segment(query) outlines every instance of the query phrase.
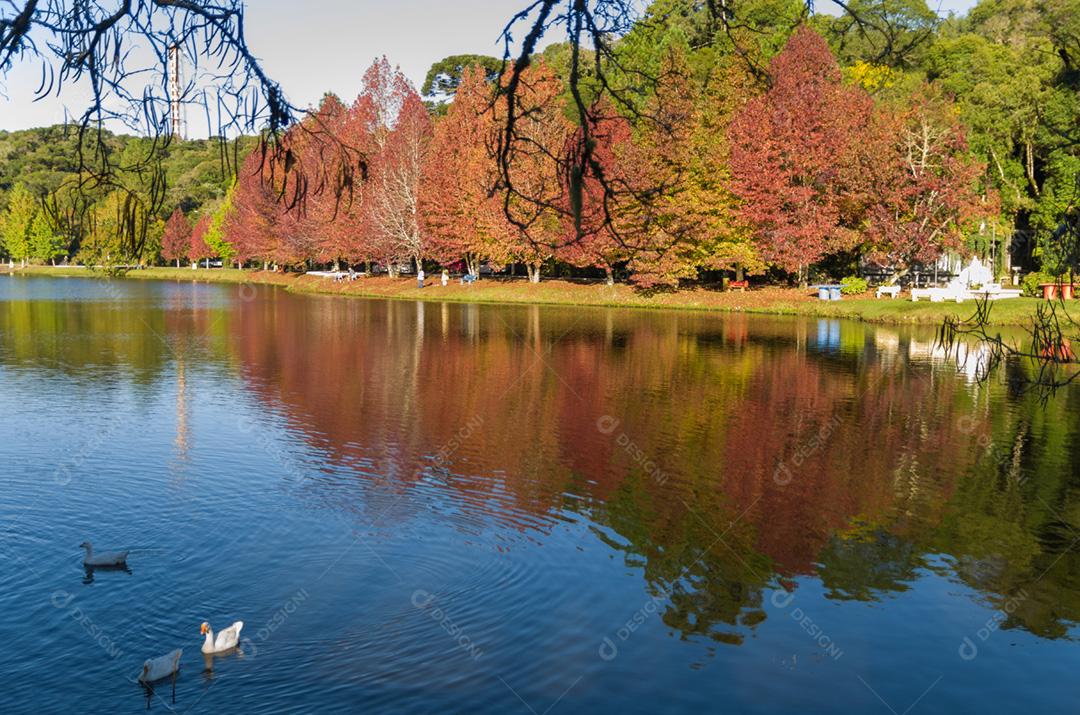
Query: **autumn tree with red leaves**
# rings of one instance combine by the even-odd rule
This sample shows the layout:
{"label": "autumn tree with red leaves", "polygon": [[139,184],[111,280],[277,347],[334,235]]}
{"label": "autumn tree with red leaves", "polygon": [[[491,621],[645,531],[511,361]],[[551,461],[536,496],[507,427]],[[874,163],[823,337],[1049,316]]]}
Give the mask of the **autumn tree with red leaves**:
{"label": "autumn tree with red leaves", "polygon": [[[349,243],[341,232],[348,227],[343,217],[355,206],[362,206],[362,199],[357,193],[363,190],[358,184],[338,181],[326,183],[309,192],[304,205],[292,217],[291,228],[299,241],[307,245],[306,255],[321,263],[331,263],[336,271],[342,259],[350,259]],[[347,130],[350,118],[349,108],[334,93],[325,93],[318,108],[290,133],[290,139],[294,140],[300,161],[305,164],[324,166],[342,152],[334,147],[335,156],[326,156],[332,149],[320,138],[325,135],[338,137],[346,153],[358,159],[361,151],[349,141],[353,138]]]}
{"label": "autumn tree with red leaves", "polygon": [[859,239],[856,230],[863,202],[850,200],[858,189],[854,154],[866,134],[863,129],[872,113],[872,101],[865,92],[842,85],[839,65],[821,36],[806,26],[799,26],[782,52],[770,62],[771,87],[765,94],[749,101],[736,117],[730,129],[732,188],[742,203],[740,214],[752,231],[762,258],[805,279],[808,266],[824,257],[854,247]]}
{"label": "autumn tree with red leaves", "polygon": [[205,211],[200,217],[196,223],[190,235],[189,247],[187,251],[187,257],[192,263],[192,268],[195,269],[199,261],[206,260],[212,256],[212,251],[206,242],[205,238],[210,228],[212,217],[211,211]]}
{"label": "autumn tree with red leaves", "polygon": [[969,153],[964,131],[951,102],[926,85],[901,107],[885,106],[879,109],[872,125],[872,139],[864,144],[863,170],[871,181],[865,233],[869,257],[889,265],[907,267],[916,262],[932,262],[948,251],[961,251],[964,246],[963,229],[998,210],[996,194],[979,195],[977,188],[986,168]]}
{"label": "autumn tree with red leaves", "polygon": [[[505,200],[504,208],[515,230],[510,231],[507,249],[511,261],[525,263],[530,282],[540,282],[540,267],[566,242],[561,206],[566,204],[566,187],[559,159],[573,133],[573,128],[566,116],[562,82],[546,62],[539,59],[520,74],[518,89],[518,115],[515,122],[516,144],[512,153],[509,171],[514,190]],[[496,120],[501,125],[505,122],[497,109]]]}
{"label": "autumn tree with red leaves", "polygon": [[226,218],[224,232],[235,250],[237,261],[261,260],[264,267],[280,258],[278,235],[286,218],[284,207],[279,201],[273,190],[263,162],[257,154],[253,153],[246,158],[238,173],[233,199],[233,209]]}
{"label": "autumn tree with red leaves", "polygon": [[420,194],[420,214],[428,240],[428,249],[432,257],[447,265],[464,259],[467,272],[478,276],[480,260],[489,259],[501,264],[507,261],[506,248],[510,227],[503,211],[501,198],[491,190],[497,183],[498,169],[491,155],[498,129],[492,103],[494,86],[486,80],[486,71],[479,66],[467,67],[445,116],[436,123],[423,169]]}
{"label": "autumn tree with red leaves", "polygon": [[420,179],[432,131],[431,120],[421,98],[398,70],[394,80],[394,94],[391,100],[397,108],[381,151],[373,160],[372,180],[369,188],[366,205],[370,215],[370,224],[382,253],[381,258],[391,264],[411,258],[419,267],[425,252],[421,221],[418,214]]}
{"label": "autumn tree with red leaves", "polygon": [[[629,109],[604,99],[593,105],[580,126],[569,118],[565,84],[546,61],[537,57],[517,77],[513,141],[498,161],[508,107],[496,98],[507,77],[490,82],[481,68],[468,68],[445,115],[434,122],[408,79],[383,56],[366,69],[361,93],[349,107],[328,93],[315,111],[276,140],[303,170],[296,174],[325,180],[304,188],[253,153],[240,168],[229,206],[215,225],[201,219],[184,250],[195,261],[214,255],[203,238],[217,229],[240,265],[252,259],[275,265],[381,263],[396,278],[401,264],[434,259],[446,265],[462,261],[474,276],[483,260],[496,269],[524,262],[531,281],[539,281],[542,266],[553,259],[575,267],[602,269],[611,284],[617,269],[626,268],[640,287],[673,287],[711,271],[761,271],[771,264],[806,280],[810,265],[832,256],[854,258],[856,251],[896,266],[924,262],[963,247],[962,231],[996,206],[994,194],[978,194],[982,168],[970,158],[963,132],[948,101],[926,89],[907,102],[877,105],[864,90],[843,85],[838,64],[822,37],[801,26],[770,64],[768,88],[742,62],[718,57],[710,68],[688,61],[693,55],[680,33],[670,33],[655,56],[656,86]],[[330,177],[341,151],[325,156],[321,134],[332,134],[353,153],[355,184]],[[177,261],[176,237],[168,235],[166,253]]]}
{"label": "autumn tree with red leaves", "polygon": [[[563,215],[565,242],[556,255],[559,259],[577,267],[596,267],[604,270],[607,284],[613,284],[615,266],[628,260],[632,253],[626,244],[626,233],[632,229],[629,220],[632,191],[628,190],[628,177],[633,173],[630,165],[635,157],[632,147],[632,127],[628,120],[617,113],[609,100],[602,100],[592,107],[588,131],[593,144],[594,169],[581,178],[581,204],[575,212],[568,206]],[[571,146],[580,145],[579,128],[571,141]],[[619,189],[615,191],[604,191],[604,183]],[[566,197],[573,195],[567,190]]]}
{"label": "autumn tree with red leaves", "polygon": [[182,259],[186,259],[191,245],[192,226],[181,208],[177,207],[166,223],[162,239],[162,247],[161,251],[162,257],[169,261],[175,261],[178,268]]}

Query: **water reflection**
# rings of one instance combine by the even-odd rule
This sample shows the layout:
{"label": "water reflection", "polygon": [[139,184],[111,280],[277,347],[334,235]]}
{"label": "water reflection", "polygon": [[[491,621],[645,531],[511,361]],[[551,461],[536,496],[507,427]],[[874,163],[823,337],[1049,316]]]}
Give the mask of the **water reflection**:
{"label": "water reflection", "polygon": [[94,583],[96,574],[123,573],[129,576],[132,575],[132,571],[126,564],[109,566],[94,566],[83,564],[84,574],[83,583],[87,585]]}
{"label": "water reflection", "polygon": [[[646,579],[648,591],[662,602],[662,622],[683,636],[740,644],[768,617],[771,593],[796,593],[812,575],[835,601],[879,601],[908,590],[928,570],[963,583],[996,608],[1025,593],[1002,626],[1062,638],[1080,616],[1080,494],[1075,391],[1061,393],[1047,405],[1010,389],[1006,371],[980,384],[977,352],[959,369],[935,349],[932,334],[832,321],[793,321],[757,317],[363,301],[299,297],[268,289],[241,300],[237,290],[179,286],[137,289],[122,311],[103,310],[93,301],[4,300],[0,305],[0,355],[5,369],[62,374],[76,386],[118,379],[136,386],[164,380],[174,384],[178,464],[197,446],[189,434],[191,382],[209,367],[237,376],[261,402],[267,422],[282,420],[326,461],[318,469],[294,460],[292,494],[312,508],[359,514],[386,528],[432,512],[467,537],[494,532],[505,550],[552,533],[559,523],[579,521]],[[250,445],[282,464],[297,458],[258,437],[265,424],[250,424]]]}

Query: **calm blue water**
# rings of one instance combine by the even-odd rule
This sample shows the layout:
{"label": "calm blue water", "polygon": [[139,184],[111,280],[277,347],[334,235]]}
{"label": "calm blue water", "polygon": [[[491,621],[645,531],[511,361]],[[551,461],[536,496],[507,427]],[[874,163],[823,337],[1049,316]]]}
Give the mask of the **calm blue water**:
{"label": "calm blue water", "polygon": [[[0,704],[4,712],[469,712],[473,713],[838,712],[1007,712],[1075,709],[1080,690],[1076,619],[1080,618],[1080,470],[1076,392],[1060,393],[1044,405],[1015,388],[1020,366],[980,384],[934,351],[930,334],[836,322],[552,308],[508,308],[300,297],[278,290],[180,283],[0,277],[0,642],[4,643]],[[201,621],[220,629],[237,619],[245,621],[241,651],[208,661],[199,653]],[[148,692],[134,681],[144,659],[184,647],[179,679]],[[98,549],[130,548],[129,571],[84,572],[78,543],[90,539]]]}

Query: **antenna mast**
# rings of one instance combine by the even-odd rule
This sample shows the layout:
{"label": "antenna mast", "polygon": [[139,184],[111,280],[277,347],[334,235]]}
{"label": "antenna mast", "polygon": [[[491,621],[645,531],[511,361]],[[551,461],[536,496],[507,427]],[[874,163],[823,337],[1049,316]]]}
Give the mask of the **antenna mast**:
{"label": "antenna mast", "polygon": [[172,44],[168,50],[168,89],[170,109],[170,135],[175,139],[184,139],[184,132],[181,101],[181,56],[179,44]]}

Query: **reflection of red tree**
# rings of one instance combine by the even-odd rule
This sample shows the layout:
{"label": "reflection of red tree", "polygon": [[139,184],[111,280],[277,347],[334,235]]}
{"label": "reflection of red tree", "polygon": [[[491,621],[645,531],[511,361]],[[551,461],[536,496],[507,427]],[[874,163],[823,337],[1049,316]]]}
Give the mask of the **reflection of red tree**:
{"label": "reflection of red tree", "polygon": [[[951,487],[938,485],[941,464],[963,462],[950,428],[957,417],[945,408],[955,387],[905,372],[889,375],[883,363],[829,362],[808,353],[790,323],[759,321],[750,332],[744,318],[604,313],[583,320],[572,311],[313,299],[274,293],[239,306],[235,325],[228,331],[243,371],[256,393],[334,462],[354,467],[389,489],[417,487],[444,456],[444,485],[464,507],[525,529],[551,520],[574,496],[601,513],[617,500],[641,499],[637,528],[658,544],[686,533],[675,525],[698,519],[768,557],[785,572],[809,572],[830,536],[856,519],[896,525],[893,515],[930,508],[910,496]],[[614,430],[599,430],[596,420],[605,414],[619,420]],[[919,468],[900,473],[896,454]],[[790,471],[790,480],[774,476],[782,459]],[[925,408],[932,388],[938,408],[930,415]],[[911,489],[911,478],[930,480]],[[816,434],[822,446],[808,448]]]}

